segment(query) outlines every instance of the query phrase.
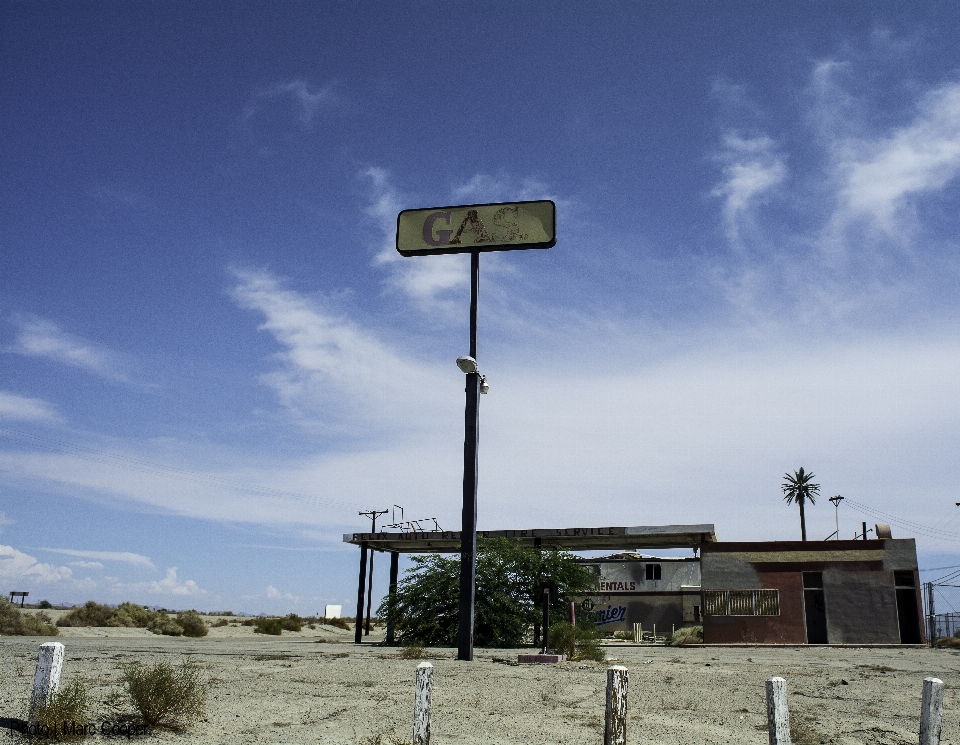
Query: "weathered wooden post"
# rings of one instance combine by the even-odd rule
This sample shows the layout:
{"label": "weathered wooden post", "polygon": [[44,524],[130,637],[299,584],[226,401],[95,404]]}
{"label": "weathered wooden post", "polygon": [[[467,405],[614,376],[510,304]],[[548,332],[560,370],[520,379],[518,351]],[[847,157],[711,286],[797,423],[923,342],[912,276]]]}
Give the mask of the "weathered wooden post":
{"label": "weathered wooden post", "polygon": [[413,745],[429,745],[430,739],[430,725],[432,690],[432,681],[433,665],[428,662],[421,662],[416,669],[415,702],[413,733]]}
{"label": "weathered wooden post", "polygon": [[625,745],[626,739],[628,678],[627,667],[616,665],[607,669],[606,707],[604,741],[604,745]]}
{"label": "weathered wooden post", "polygon": [[789,714],[786,695],[786,680],[781,677],[772,677],[766,680],[766,691],[769,745],[791,745],[790,735]]}
{"label": "weathered wooden post", "polygon": [[58,689],[65,649],[63,644],[58,642],[50,642],[40,645],[37,664],[34,678],[30,709],[31,716],[36,709],[49,703],[50,699]]}
{"label": "weathered wooden post", "polygon": [[944,684],[939,678],[929,677],[923,680],[920,731],[919,741],[920,745],[939,745],[942,722],[942,712],[944,692]]}

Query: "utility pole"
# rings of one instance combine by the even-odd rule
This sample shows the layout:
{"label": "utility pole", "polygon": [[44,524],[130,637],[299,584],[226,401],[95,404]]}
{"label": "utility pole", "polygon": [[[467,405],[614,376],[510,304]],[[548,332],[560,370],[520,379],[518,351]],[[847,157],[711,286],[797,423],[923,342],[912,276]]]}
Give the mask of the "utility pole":
{"label": "utility pole", "polygon": [[835,508],[836,527],[836,531],[835,533],[837,541],[840,539],[839,528],[838,513],[838,509],[840,502],[844,499],[841,495],[837,495],[830,498],[829,501],[834,504]]}
{"label": "utility pole", "polygon": [[[374,551],[371,549],[368,573],[367,594],[367,602],[365,631],[364,635],[369,635],[371,628],[372,585],[373,570],[374,562]],[[376,520],[381,515],[387,514],[389,510],[381,510],[362,511],[357,514],[365,516],[372,518],[372,528],[371,533],[376,533]],[[360,619],[357,619],[357,623],[360,624]]]}

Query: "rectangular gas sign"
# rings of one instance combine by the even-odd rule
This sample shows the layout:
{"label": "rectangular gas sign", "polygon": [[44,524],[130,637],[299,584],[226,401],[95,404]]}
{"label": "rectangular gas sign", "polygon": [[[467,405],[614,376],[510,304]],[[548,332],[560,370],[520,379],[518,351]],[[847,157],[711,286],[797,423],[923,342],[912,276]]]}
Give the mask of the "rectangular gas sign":
{"label": "rectangular gas sign", "polygon": [[549,200],[457,206],[403,211],[399,213],[397,229],[397,251],[406,256],[549,248],[556,245],[555,204]]}

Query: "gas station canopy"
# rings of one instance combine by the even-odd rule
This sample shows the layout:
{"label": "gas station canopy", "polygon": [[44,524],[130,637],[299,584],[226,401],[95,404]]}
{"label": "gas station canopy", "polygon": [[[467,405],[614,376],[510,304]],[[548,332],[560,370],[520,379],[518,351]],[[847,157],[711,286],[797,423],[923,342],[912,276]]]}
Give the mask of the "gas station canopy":
{"label": "gas station canopy", "polygon": [[[631,550],[677,548],[692,548],[717,541],[713,524],[580,528],[477,531],[478,539],[506,538],[517,542],[524,546],[575,551],[598,550]],[[356,545],[365,545],[372,550],[402,553],[456,553],[460,551],[460,531],[412,531],[397,533],[345,533],[342,541]]]}

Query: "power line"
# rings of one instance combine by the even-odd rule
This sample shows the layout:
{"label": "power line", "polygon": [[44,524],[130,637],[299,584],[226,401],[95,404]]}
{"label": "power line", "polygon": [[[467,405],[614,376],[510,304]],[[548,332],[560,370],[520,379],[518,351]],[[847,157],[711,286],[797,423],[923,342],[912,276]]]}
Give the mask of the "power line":
{"label": "power line", "polygon": [[845,498],[845,502],[855,510],[873,517],[882,519],[887,522],[903,527],[934,539],[960,541],[960,534],[934,528],[918,523],[900,518],[894,515],[870,507],[850,498]]}
{"label": "power line", "polygon": [[84,460],[201,485],[234,489],[241,492],[283,500],[314,503],[340,507],[352,510],[357,509],[357,505],[330,498],[277,489],[166,465],[140,458],[120,454],[25,432],[12,428],[0,426],[0,436],[13,436],[34,441],[33,445],[47,451],[61,453]]}

